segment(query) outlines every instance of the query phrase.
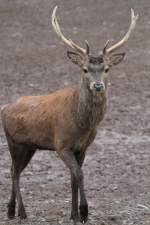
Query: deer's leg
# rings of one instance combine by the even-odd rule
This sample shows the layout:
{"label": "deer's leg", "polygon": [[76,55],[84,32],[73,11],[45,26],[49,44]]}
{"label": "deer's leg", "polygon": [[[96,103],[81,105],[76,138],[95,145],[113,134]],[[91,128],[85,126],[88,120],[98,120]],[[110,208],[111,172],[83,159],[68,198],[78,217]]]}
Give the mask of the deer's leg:
{"label": "deer's leg", "polygon": [[22,165],[21,162],[19,166],[16,167],[19,167],[20,171],[16,187],[17,191],[18,190],[17,194],[18,192],[18,199],[17,197],[18,207],[18,215],[20,218],[21,219],[25,219],[27,217],[23,203],[20,191],[19,182],[20,175],[21,173],[26,167],[30,161],[36,150],[35,149],[31,149],[26,147],[23,147],[24,153],[22,161]]}
{"label": "deer's leg", "polygon": [[80,221],[80,219],[78,213],[78,187],[81,188],[82,184],[83,177],[83,173],[81,168],[78,163],[74,153],[70,151],[66,150],[64,150],[59,153],[60,158],[63,160],[66,165],[70,170],[72,179],[72,219],[73,219],[75,223],[79,221]]}
{"label": "deer's leg", "polygon": [[13,219],[15,217],[15,213],[16,201],[16,195],[14,186],[13,177],[13,172],[14,174],[13,170],[14,172],[13,163],[11,167],[11,172],[12,184],[12,188],[11,197],[8,204],[8,211],[7,215],[9,219]]}
{"label": "deer's leg", "polygon": [[[80,207],[79,205],[80,213],[80,218],[81,222],[86,222],[88,218],[88,204],[86,198],[86,196],[84,190],[84,181],[82,178],[80,186]],[[80,152],[76,154],[76,158],[78,163],[81,168],[84,161],[85,157],[85,152]]]}
{"label": "deer's leg", "polygon": [[21,219],[25,219],[27,217],[23,203],[19,185],[20,175],[23,170],[27,165],[32,157],[35,151],[36,150],[28,149],[26,146],[22,145],[18,145],[8,140],[10,153],[11,153],[12,161],[12,191],[11,198],[8,205],[8,218],[13,218],[15,215],[15,200],[17,197],[18,209],[18,215],[19,215]]}
{"label": "deer's leg", "polygon": [[15,148],[13,143],[9,137],[8,137],[6,132],[7,143],[8,141],[8,146],[12,159],[11,173],[12,185],[11,195],[8,205],[8,209],[7,216],[9,219],[13,219],[15,216],[16,200],[15,182],[14,181],[14,166],[13,159],[12,155],[13,157],[13,153],[15,150]]}
{"label": "deer's leg", "polygon": [[79,205],[80,213],[80,219],[83,224],[83,222],[85,223],[88,219],[88,204],[86,198],[86,196],[84,190],[84,185],[83,180],[80,186],[80,207]]}
{"label": "deer's leg", "polygon": [[18,205],[18,215],[20,218],[21,219],[25,219],[27,217],[24,206],[20,190],[19,182],[20,184],[20,173],[18,173],[17,168],[15,168],[14,177],[13,176],[15,190],[16,194],[17,201]]}
{"label": "deer's leg", "polygon": [[78,206],[78,183],[76,182],[76,178],[72,172],[71,174],[71,180],[72,196],[72,204],[71,215],[71,219],[74,220],[76,218],[78,218],[79,221]]}

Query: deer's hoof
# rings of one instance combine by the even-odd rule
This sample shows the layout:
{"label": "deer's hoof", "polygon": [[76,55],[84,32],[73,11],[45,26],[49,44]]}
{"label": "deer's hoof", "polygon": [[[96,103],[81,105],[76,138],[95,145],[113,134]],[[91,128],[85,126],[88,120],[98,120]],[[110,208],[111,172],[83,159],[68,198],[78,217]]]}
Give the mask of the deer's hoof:
{"label": "deer's hoof", "polygon": [[26,214],[25,210],[21,210],[18,212],[18,216],[19,216],[21,220],[23,220],[27,218],[27,214]]}
{"label": "deer's hoof", "polygon": [[15,205],[12,205],[8,204],[8,210],[7,215],[8,219],[14,219],[15,215]]}
{"label": "deer's hoof", "polygon": [[80,220],[83,224],[87,222],[88,218],[88,205],[87,204],[85,205],[80,205]]}
{"label": "deer's hoof", "polygon": [[15,212],[13,211],[8,211],[7,215],[8,219],[11,219],[9,220],[14,219],[15,215]]}

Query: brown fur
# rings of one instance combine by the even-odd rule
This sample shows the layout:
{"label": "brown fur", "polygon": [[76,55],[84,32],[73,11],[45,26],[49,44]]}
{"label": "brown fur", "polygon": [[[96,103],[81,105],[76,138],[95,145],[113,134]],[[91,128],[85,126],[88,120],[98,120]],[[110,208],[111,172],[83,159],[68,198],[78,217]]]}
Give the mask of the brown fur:
{"label": "brown fur", "polygon": [[[62,90],[57,91],[49,95],[41,96],[29,96],[23,97],[13,103],[6,106],[2,111],[2,119],[5,131],[6,131],[8,136],[12,138],[15,143],[22,144],[26,143],[40,149],[46,149],[60,151],[65,147],[68,149],[73,149],[73,151],[79,151],[86,148],[93,140],[93,137],[97,130],[97,126],[102,119],[104,115],[106,103],[106,95],[98,94],[93,97],[92,94],[88,96],[83,100],[79,93],[78,89],[67,88]],[[92,137],[92,140],[89,138]]]}

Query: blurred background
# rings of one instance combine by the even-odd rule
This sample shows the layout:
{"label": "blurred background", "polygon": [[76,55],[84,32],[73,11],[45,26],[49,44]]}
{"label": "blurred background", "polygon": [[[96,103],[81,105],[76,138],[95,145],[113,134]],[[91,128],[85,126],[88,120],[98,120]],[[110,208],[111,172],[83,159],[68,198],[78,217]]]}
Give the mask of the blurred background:
{"label": "blurred background", "polygon": [[[51,20],[51,14],[54,6],[58,5],[57,17],[65,35],[84,47],[84,39],[89,41],[93,54],[97,54],[101,50],[108,38],[112,44],[120,40],[126,32],[130,23],[130,10],[132,7],[139,16],[137,25],[128,42],[119,52],[126,52],[126,59],[111,71],[109,79],[110,83],[108,94],[108,104],[106,116],[100,125],[98,134],[94,142],[89,148],[84,166],[86,191],[89,202],[89,225],[111,225],[115,224],[122,225],[150,225],[150,100],[150,16],[149,12],[150,6],[150,0],[75,0],[0,0],[0,107],[24,95],[34,95],[47,94],[63,87],[77,85],[80,79],[81,70],[67,59],[67,48],[60,40],[52,29]],[[37,152],[30,164],[23,174],[21,181],[21,189],[29,218],[21,224],[48,224],[56,225],[61,224],[66,225],[70,224],[69,220],[71,200],[71,193],[69,172],[55,153],[43,152]],[[0,224],[20,224],[17,218],[13,221],[8,221],[6,216],[7,206],[11,188],[11,182],[9,173],[11,162],[4,133],[0,121]]]}

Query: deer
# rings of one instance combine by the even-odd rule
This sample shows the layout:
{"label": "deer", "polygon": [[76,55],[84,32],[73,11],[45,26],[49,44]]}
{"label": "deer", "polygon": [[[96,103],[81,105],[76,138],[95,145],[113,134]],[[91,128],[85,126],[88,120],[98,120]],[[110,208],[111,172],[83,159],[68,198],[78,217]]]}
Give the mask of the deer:
{"label": "deer", "polygon": [[82,167],[85,157],[86,151],[89,146],[94,140],[96,136],[100,122],[102,121],[106,112],[106,108],[108,85],[108,73],[111,68],[123,61],[126,53],[113,53],[126,43],[135,27],[138,17],[131,8],[131,22],[127,32],[123,38],[118,42],[109,47],[109,41],[107,41],[103,49],[96,56],[92,55],[90,49],[88,41],[85,41],[85,48],[81,47],[69,38],[65,37],[60,28],[56,14],[57,6],[53,10],[51,20],[53,29],[59,37],[71,50],[67,50],[67,55],[69,59],[81,69],[81,79],[77,86],[73,87],[66,87],[46,95],[34,96],[24,96],[15,101],[4,106],[1,110],[1,114],[3,127],[6,137],[12,161],[11,170],[12,185],[11,196],[8,205],[8,210],[7,215],[9,219],[14,219],[16,211],[16,201],[18,205],[18,216],[24,220],[27,216],[23,202],[20,189],[20,175],[26,167],[37,150],[43,150],[56,151],[59,157],[70,171],[70,175],[72,195],[71,206],[71,218],[74,224],[86,223],[88,219],[88,203],[84,188],[84,177]]}

